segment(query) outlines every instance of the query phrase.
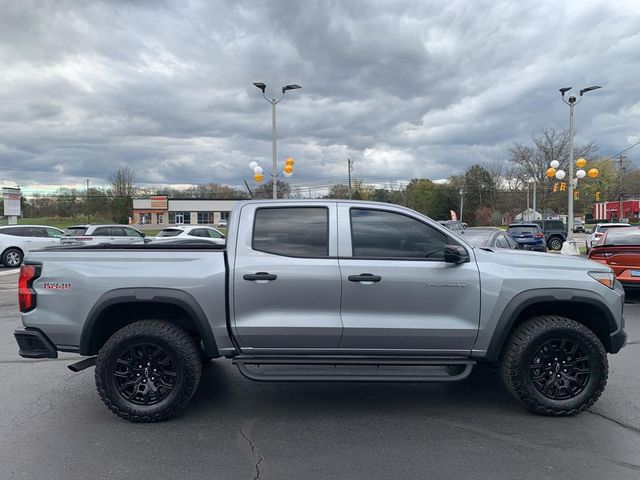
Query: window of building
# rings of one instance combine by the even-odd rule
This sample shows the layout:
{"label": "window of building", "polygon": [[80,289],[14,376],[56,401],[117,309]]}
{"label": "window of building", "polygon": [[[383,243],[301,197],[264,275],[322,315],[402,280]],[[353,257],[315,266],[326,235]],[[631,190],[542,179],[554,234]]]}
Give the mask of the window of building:
{"label": "window of building", "polygon": [[444,259],[444,247],[448,242],[447,236],[428,225],[408,216],[392,212],[353,208],[350,213],[351,219],[353,257],[376,258],[409,258]]}
{"label": "window of building", "polygon": [[139,216],[139,223],[142,224],[150,224],[151,222],[151,213],[140,213]]}
{"label": "window of building", "polygon": [[157,224],[163,224],[163,215],[162,213],[158,213],[157,216]]}
{"label": "window of building", "polygon": [[253,249],[278,255],[301,257],[328,257],[328,210],[323,207],[286,207],[284,208],[264,208],[256,210],[252,247]]}
{"label": "window of building", "polygon": [[197,223],[200,224],[213,224],[214,222],[214,212],[198,212],[198,217]]}

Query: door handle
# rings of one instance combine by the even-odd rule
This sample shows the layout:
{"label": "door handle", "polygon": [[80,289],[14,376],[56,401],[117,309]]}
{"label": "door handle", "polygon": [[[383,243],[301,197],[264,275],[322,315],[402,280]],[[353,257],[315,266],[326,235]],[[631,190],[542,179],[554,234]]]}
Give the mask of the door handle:
{"label": "door handle", "polygon": [[258,272],[254,274],[245,274],[243,275],[243,279],[249,281],[272,281],[277,279],[277,275],[268,273],[269,272]]}
{"label": "door handle", "polygon": [[371,274],[367,273],[362,273],[364,274],[356,275],[352,275],[348,276],[348,280],[354,282],[380,282],[382,278],[381,276]]}

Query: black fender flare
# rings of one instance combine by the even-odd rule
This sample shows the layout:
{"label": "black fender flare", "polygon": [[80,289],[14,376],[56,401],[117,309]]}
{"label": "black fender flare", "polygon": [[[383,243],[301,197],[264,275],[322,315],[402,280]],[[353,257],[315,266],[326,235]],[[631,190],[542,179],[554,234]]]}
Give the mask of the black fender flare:
{"label": "black fender flare", "polygon": [[207,317],[198,302],[188,293],[181,290],[166,288],[144,288],[129,288],[115,289],[105,293],[100,298],[94,305],[85,320],[80,339],[79,351],[80,355],[93,355],[92,348],[93,334],[99,318],[106,309],[115,305],[126,303],[150,303],[174,305],[185,311],[196,326],[204,345],[205,351],[208,356],[215,357],[219,355],[212,329]]}
{"label": "black fender flare", "polygon": [[520,314],[527,308],[533,305],[551,302],[558,302],[588,305],[599,311],[606,323],[607,331],[610,335],[616,333],[620,328],[617,324],[613,314],[599,295],[592,291],[581,289],[535,289],[519,293],[510,300],[504,309],[495,327],[486,355],[488,361],[498,361],[504,346]]}

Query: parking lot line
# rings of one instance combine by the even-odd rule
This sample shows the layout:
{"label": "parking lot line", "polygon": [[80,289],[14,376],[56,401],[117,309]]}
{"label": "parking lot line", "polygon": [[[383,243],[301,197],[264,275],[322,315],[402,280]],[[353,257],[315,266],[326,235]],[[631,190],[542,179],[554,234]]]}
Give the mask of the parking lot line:
{"label": "parking lot line", "polygon": [[12,270],[4,271],[0,271],[0,276],[4,276],[16,273],[20,272],[19,271],[18,269],[14,269]]}

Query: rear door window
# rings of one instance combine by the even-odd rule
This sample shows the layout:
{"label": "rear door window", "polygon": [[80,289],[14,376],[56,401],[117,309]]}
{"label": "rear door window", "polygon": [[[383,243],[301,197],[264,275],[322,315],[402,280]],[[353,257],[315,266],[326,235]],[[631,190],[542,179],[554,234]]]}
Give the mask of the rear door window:
{"label": "rear door window", "polygon": [[256,210],[252,243],[252,249],[278,255],[300,257],[327,257],[329,248],[328,209],[324,207],[285,207],[281,208],[263,208]]}

